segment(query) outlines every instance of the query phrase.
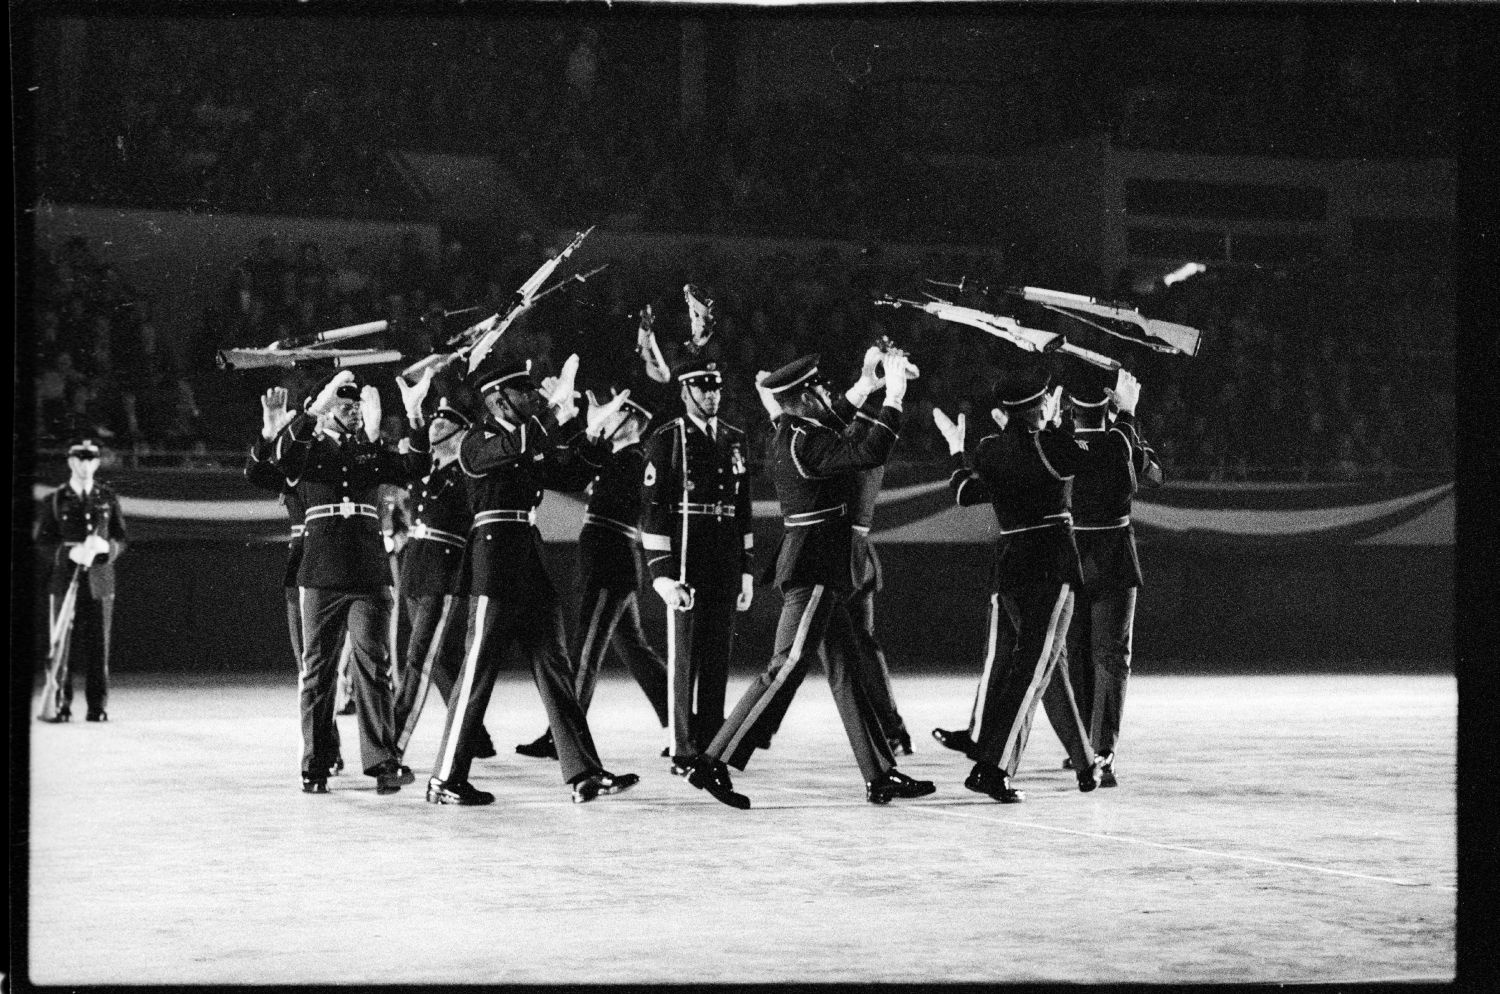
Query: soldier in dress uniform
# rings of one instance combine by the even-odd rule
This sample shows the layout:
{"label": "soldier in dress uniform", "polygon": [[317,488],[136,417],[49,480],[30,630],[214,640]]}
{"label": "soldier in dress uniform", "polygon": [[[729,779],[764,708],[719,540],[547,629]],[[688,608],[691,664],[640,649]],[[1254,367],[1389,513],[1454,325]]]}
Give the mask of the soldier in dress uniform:
{"label": "soldier in dress uniform", "polygon": [[681,362],[673,372],[680,386],[684,414],[656,430],[646,444],[643,483],[642,541],[654,588],[667,607],[668,730],[674,772],[682,774],[715,736],[724,720],[724,702],[737,613],[749,609],[753,596],[753,524],[747,447],[743,431],[717,417],[723,390],[720,363],[699,357]]}
{"label": "soldier in dress uniform", "polygon": [[[426,427],[432,462],[427,473],[413,482],[409,505],[410,520],[398,570],[398,600],[409,625],[395,705],[396,743],[398,754],[404,755],[431,687],[435,684],[446,705],[461,667],[468,598],[464,554],[472,521],[467,482],[457,463],[461,434],[473,425],[470,419],[443,399]],[[474,758],[491,758],[497,753],[482,722],[475,727]]]}
{"label": "soldier in dress uniform", "polygon": [[789,678],[824,646],[829,685],[866,785],[866,799],[876,804],[933,793],[931,782],[913,780],[897,771],[877,713],[862,689],[861,658],[844,652],[853,622],[847,605],[851,587],[851,511],[860,472],[885,463],[898,436],[907,381],[916,370],[902,354],[883,357],[887,393],[874,425],[835,430],[821,416],[832,402],[818,370],[818,356],[806,356],[774,372],[761,382],[784,411],[777,420],[772,471],[785,529],[778,552],[775,579],[784,596],[773,659],[743,695],[713,741],[689,769],[689,782],[734,808],[749,808],[750,800],[733,789],[727,765],[742,769],[763,737],[758,725],[787,688]]}
{"label": "soldier in dress uniform", "polygon": [[[292,482],[305,506],[304,554],[298,572],[303,630],[303,663],[299,679],[303,734],[302,783],[305,793],[327,793],[327,773],[338,751],[327,730],[332,719],[339,652],[347,633],[352,645],[362,769],[377,780],[377,794],[392,794],[414,778],[399,762],[389,672],[389,621],[392,604],[390,576],[376,502],[380,483],[402,484],[424,471],[428,460],[425,435],[411,435],[412,450],[404,455],[367,438],[361,429],[365,423],[379,424],[379,393],[373,386],[357,387],[352,371],[336,373],[277,437],[271,462]],[[402,388],[409,421],[419,421],[421,401],[430,382],[429,376],[415,389]]]}
{"label": "soldier in dress uniform", "polygon": [[[291,420],[293,413],[288,407],[288,391],[282,387],[272,387],[261,398],[263,421],[261,432],[251,447],[244,469],[245,479],[257,488],[277,493],[288,514],[290,529],[287,564],[284,571],[283,580],[287,624],[294,664],[300,672],[302,661],[302,625],[297,577],[303,553],[304,519],[305,509],[297,490],[271,462],[275,438]],[[344,767],[337,723],[331,720],[329,734],[334,744],[335,758],[328,775],[338,775]]]}
{"label": "soldier in dress uniform", "polygon": [[[962,750],[976,762],[964,786],[1004,803],[1022,802],[1024,795],[1010,786],[1025,744],[1025,733],[1051,671],[1062,654],[1081,573],[1072,531],[1069,485],[1074,475],[1099,457],[1074,441],[1070,432],[1053,430],[1059,417],[1061,387],[1052,390],[1050,375],[1040,362],[1022,362],[995,385],[993,417],[1002,430],[979,441],[972,467],[964,457],[964,418],[955,423],[937,409],[933,415],[948,444],[956,466],[949,482],[961,507],[992,502],[999,527],[992,583],[987,652],[968,731],[933,730],[944,745]],[[1091,749],[1075,736],[1072,759],[1080,791],[1092,791],[1098,784],[1098,762]],[[1074,723],[1082,726],[1069,692],[1067,703]],[[1124,390],[1134,383],[1127,372],[1121,375]]]}
{"label": "soldier in dress uniform", "polygon": [[531,379],[530,364],[495,360],[481,364],[470,379],[484,405],[486,418],[461,436],[457,463],[470,482],[474,517],[468,536],[470,612],[463,664],[449,701],[447,721],[426,797],[433,804],[479,805],[493,803],[494,795],[473,786],[468,780],[475,731],[486,709],[505,648],[514,642],[530,663],[558,751],[564,780],[573,786],[573,801],[580,803],[627,789],[638,781],[636,774],[610,774],[600,761],[584,713],[573,693],[574,668],[568,660],[559,598],[545,567],[541,538],[534,520],[545,489],[580,491],[597,471],[603,444],[596,435],[628,395],[590,411],[584,436],[565,442],[562,428],[577,414],[570,383],[550,388],[546,398]]}
{"label": "soldier in dress uniform", "polygon": [[1050,723],[1071,754],[1081,751],[1069,741],[1080,733],[1066,704],[1069,683],[1092,749],[1100,757],[1100,787],[1117,787],[1114,763],[1132,654],[1134,614],[1138,589],[1143,581],[1130,517],[1133,496],[1141,485],[1160,486],[1164,477],[1154,451],[1137,434],[1134,405],[1127,408],[1102,373],[1090,365],[1072,377],[1066,396],[1072,411],[1074,441],[1099,456],[1088,466],[1080,468],[1073,479],[1072,510],[1082,575],[1065,649],[1066,665],[1059,663],[1042,699]]}
{"label": "soldier in dress uniform", "polygon": [[[875,595],[884,586],[880,561],[869,535],[885,470],[883,465],[859,472],[851,518],[851,591],[848,608],[855,623],[848,631],[849,640],[842,648],[846,654],[860,654],[863,664],[859,668],[864,691],[879,715],[884,733],[893,754],[912,755],[911,739],[895,703],[884,648],[875,633]],[[856,434],[878,423],[878,407],[867,398],[884,383],[876,371],[884,349],[875,345],[867,350],[859,380],[847,392],[834,398],[823,420],[840,433],[854,427]],[[759,747],[768,749],[807,670],[801,667],[788,678],[788,684],[759,723],[764,732]],[[773,420],[782,413],[772,395],[758,382],[760,398]]]}
{"label": "soldier in dress uniform", "polygon": [[115,588],[114,564],[127,547],[127,533],[118,498],[108,486],[95,478],[102,451],[92,437],[76,437],[70,442],[67,458],[71,478],[43,500],[34,536],[39,550],[53,561],[48,584],[50,622],[52,633],[40,720],[53,723],[70,721],[73,692],[72,661],[81,660],[85,675],[86,721],[107,722],[110,642]]}
{"label": "soldier in dress uniform", "polygon": [[[573,689],[583,710],[588,712],[604,657],[612,646],[645,694],[664,730],[667,726],[667,665],[644,635],[637,595],[644,566],[639,526],[646,461],[641,439],[653,416],[651,410],[631,397],[625,400],[616,417],[603,427],[604,440],[610,447],[603,465],[588,488],[589,500],[578,544],[580,583],[583,593],[573,649],[577,670]],[[557,758],[550,730],[534,741],[515,747],[523,755]]]}

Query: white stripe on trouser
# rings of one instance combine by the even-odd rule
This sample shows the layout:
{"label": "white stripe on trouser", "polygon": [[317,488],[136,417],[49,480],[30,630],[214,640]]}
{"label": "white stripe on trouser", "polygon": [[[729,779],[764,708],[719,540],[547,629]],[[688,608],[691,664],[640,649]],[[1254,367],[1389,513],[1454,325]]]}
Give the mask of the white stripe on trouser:
{"label": "white stripe on trouser", "polygon": [[721,755],[732,755],[746,734],[780,691],[790,674],[796,667],[803,653],[811,623],[825,589],[824,585],[815,585],[799,622],[798,629],[786,660],[778,670],[771,686],[760,698],[733,735]]}
{"label": "white stripe on trouser", "polygon": [[992,593],[990,601],[989,623],[986,656],[977,689],[970,722],[970,740],[977,742],[982,725],[983,710],[994,661],[996,656],[998,632],[998,619],[1000,608],[998,593]]}
{"label": "white stripe on trouser", "polygon": [[604,608],[607,595],[602,589],[596,592],[596,599],[587,630],[577,663],[578,669],[573,688],[575,696],[581,698],[584,683],[592,663],[592,650],[596,639],[600,617]]}
{"label": "white stripe on trouser", "polygon": [[395,595],[395,588],[392,588],[393,597],[387,636],[388,646],[388,661],[387,678],[393,697],[399,693],[401,688],[401,677],[399,669],[400,657],[398,653],[398,629],[400,613],[401,598]]}
{"label": "white stripe on trouser", "polygon": [[677,665],[676,610],[668,604],[666,612],[667,684],[667,706],[668,724],[667,728],[668,746],[675,755],[677,749],[676,726],[676,669]]}
{"label": "white stripe on trouser", "polygon": [[485,616],[489,598],[481,594],[477,599],[474,608],[474,637],[466,653],[454,699],[450,704],[450,712],[453,716],[438,769],[438,779],[445,781],[449,779],[455,759],[465,713],[469,703],[479,655],[483,646]]}
{"label": "white stripe on trouser", "polygon": [[66,661],[71,637],[71,622],[65,631],[60,629],[67,597],[60,599],[52,594],[49,598],[51,614],[51,630],[50,646],[53,651],[48,663],[41,715],[45,717],[54,717],[61,711],[62,703],[60,699],[63,667]]}
{"label": "white stripe on trouser", "polygon": [[444,638],[453,600],[453,595],[445,595],[442,599],[442,608],[428,647],[418,679],[418,688],[414,696],[412,707],[397,740],[396,747],[397,754],[404,754],[407,745],[422,711],[429,692],[432,668]]}
{"label": "white stripe on trouser", "polygon": [[[303,741],[300,718],[308,669],[306,661],[307,651],[307,640],[310,622],[307,604],[307,596],[310,588],[299,586],[299,609],[302,626],[302,651],[298,658],[298,679],[297,684],[299,719],[297,742],[299,757],[303,755],[306,745]],[[309,773],[313,771],[303,770]]]}
{"label": "white stripe on trouser", "polygon": [[1058,618],[1070,592],[1069,585],[1063,584],[1048,620],[1047,634],[1038,659],[1034,662],[1033,674],[1015,718],[1012,722],[998,765],[1003,769],[1009,769],[1012,755],[1018,747],[1019,735],[1032,702],[1040,690],[1043,678],[1047,671],[1047,661],[1051,655],[1056,632]]}

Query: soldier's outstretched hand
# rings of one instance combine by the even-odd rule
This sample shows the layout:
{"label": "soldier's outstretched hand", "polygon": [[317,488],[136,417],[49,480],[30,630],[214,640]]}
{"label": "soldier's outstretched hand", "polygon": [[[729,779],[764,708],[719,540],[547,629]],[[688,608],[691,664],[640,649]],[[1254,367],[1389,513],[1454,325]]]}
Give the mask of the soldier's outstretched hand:
{"label": "soldier's outstretched hand", "polygon": [[337,393],[340,388],[355,382],[355,375],[353,371],[345,369],[339,372],[324,386],[314,400],[310,408],[310,413],[321,416],[328,413],[332,408],[337,398]]}
{"label": "soldier's outstretched hand", "polygon": [[1138,379],[1123,367],[1118,370],[1116,384],[1111,393],[1115,406],[1123,413],[1133,414],[1139,401],[1140,391],[1140,384]]}
{"label": "soldier's outstretched hand", "polygon": [[292,414],[287,410],[288,392],[284,387],[272,387],[265,392],[261,399],[263,414],[262,436],[267,439],[273,439],[292,418]]}
{"label": "soldier's outstretched hand", "polygon": [[361,389],[360,400],[360,407],[364,430],[367,438],[372,442],[378,441],[381,429],[382,405],[378,389],[372,385],[366,385]]}
{"label": "soldier's outstretched hand", "polygon": [[395,380],[403,401],[403,405],[408,421],[414,424],[420,423],[422,419],[422,406],[430,390],[435,370],[428,367],[415,385],[410,384],[402,377],[398,375]]}
{"label": "soldier's outstretched hand", "polygon": [[782,414],[782,408],[770,390],[763,385],[765,379],[769,376],[769,371],[757,371],[755,378],[755,385],[758,396],[763,407],[773,421]]}
{"label": "soldier's outstretched hand", "polygon": [[617,392],[607,401],[601,404],[591,391],[586,391],[585,395],[589,405],[586,414],[586,432],[590,437],[599,438],[610,434],[621,422],[620,412],[625,401],[631,392],[627,389],[622,392]]}
{"label": "soldier's outstretched hand", "polygon": [[956,421],[949,418],[941,409],[934,407],[933,418],[935,424],[947,443],[951,455],[957,455],[963,453],[966,434],[966,415],[960,411]]}

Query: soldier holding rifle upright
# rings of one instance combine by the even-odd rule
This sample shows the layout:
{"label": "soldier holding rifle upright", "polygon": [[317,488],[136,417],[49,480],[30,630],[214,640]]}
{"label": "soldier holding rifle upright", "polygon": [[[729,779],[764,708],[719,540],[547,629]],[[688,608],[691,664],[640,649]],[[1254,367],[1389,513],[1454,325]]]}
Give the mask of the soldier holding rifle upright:
{"label": "soldier holding rifle upright", "polygon": [[126,548],[127,536],[118,498],[110,488],[95,478],[102,451],[91,437],[75,437],[68,448],[69,480],[44,499],[34,536],[39,549],[53,561],[48,585],[51,638],[40,720],[51,723],[69,722],[73,695],[72,660],[81,658],[85,672],[86,721],[107,722],[110,640],[115,589],[114,564]]}

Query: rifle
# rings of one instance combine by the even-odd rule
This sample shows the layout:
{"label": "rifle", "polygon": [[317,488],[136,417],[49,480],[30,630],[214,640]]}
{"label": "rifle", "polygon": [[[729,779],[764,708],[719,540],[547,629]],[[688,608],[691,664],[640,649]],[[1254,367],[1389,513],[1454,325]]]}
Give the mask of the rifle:
{"label": "rifle", "polygon": [[896,307],[907,306],[919,309],[945,320],[971,326],[1009,342],[1025,351],[1040,353],[1062,352],[1105,369],[1118,370],[1122,364],[1106,355],[1071,344],[1063,335],[1025,327],[1011,318],[953,304],[930,295],[931,299],[927,303],[887,296],[875,299],[875,304]]}

